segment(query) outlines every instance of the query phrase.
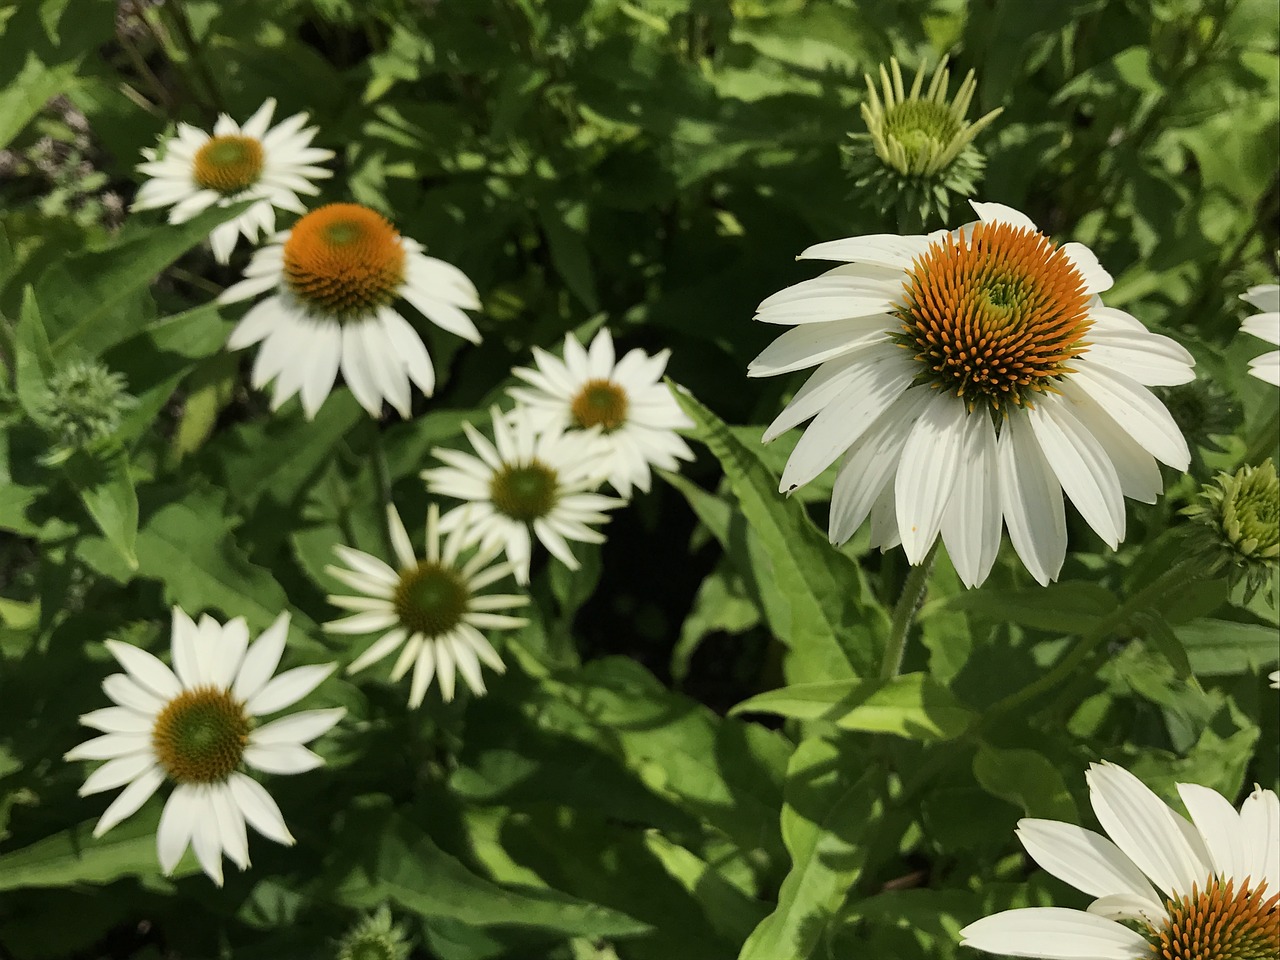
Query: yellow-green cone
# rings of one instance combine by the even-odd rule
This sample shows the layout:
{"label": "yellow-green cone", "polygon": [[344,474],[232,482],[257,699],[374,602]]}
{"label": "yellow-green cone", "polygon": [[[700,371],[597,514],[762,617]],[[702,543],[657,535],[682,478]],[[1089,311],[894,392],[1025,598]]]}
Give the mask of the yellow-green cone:
{"label": "yellow-green cone", "polygon": [[1280,565],[1280,483],[1273,460],[1268,459],[1258,467],[1244,466],[1234,474],[1220,473],[1212,484],[1205,484],[1201,495],[1204,502],[1187,508],[1184,512],[1198,522],[1196,541],[1211,565],[1211,576],[1225,571],[1234,583],[1244,582],[1246,603],[1258,591],[1270,583]]}

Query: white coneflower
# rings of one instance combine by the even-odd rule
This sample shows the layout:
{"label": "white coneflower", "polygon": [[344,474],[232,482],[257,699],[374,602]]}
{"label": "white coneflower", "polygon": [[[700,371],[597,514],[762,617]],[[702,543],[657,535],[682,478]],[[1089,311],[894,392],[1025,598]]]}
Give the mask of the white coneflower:
{"label": "white coneflower", "polygon": [[310,212],[268,246],[256,252],[245,272],[245,279],[224,291],[218,302],[236,302],[273,290],[273,294],[250,309],[229,337],[228,348],[239,349],[261,342],[251,378],[258,389],[274,379],[273,410],[298,392],[307,418],[313,417],[330,392],[339,370],[357,400],[372,416],[380,416],[384,399],[405,419],[411,415],[410,381],[429,397],[435,388],[435,375],[430,356],[419,334],[391,304],[401,297],[434,324],[475,344],[482,337],[463,309],[480,309],[478,294],[469,279],[454,266],[423,254],[421,245],[400,235],[382,215],[359,204],[337,203]]}
{"label": "white coneflower", "polygon": [[502,660],[481,630],[503,630],[524,627],[526,620],[502,612],[528,604],[527,596],[482,593],[483,589],[514,572],[510,562],[492,563],[501,548],[481,549],[465,559],[461,555],[469,533],[464,525],[453,529],[441,544],[439,510],[434,502],[428,509],[425,558],[418,560],[397,510],[388,505],[387,518],[398,570],[367,553],[338,544],[334,550],[347,567],[328,566],[326,571],[362,596],[330,596],[328,601],[355,614],[324,625],[325,631],[342,634],[382,633],[346,670],[352,674],[381,660],[403,647],[390,675],[396,682],[413,667],[409,706],[420,706],[433,677],[438,677],[443,699],[453,700],[456,672],[476,694],[486,693],[480,663],[500,673],[505,670]]}
{"label": "white coneflower", "polygon": [[830,537],[844,543],[870,515],[873,543],[884,549],[901,541],[910,563],[920,564],[940,533],[962,581],[971,587],[985,581],[999,549],[1002,520],[1025,567],[1043,584],[1057,578],[1066,553],[1065,493],[1099,536],[1113,548],[1125,537],[1125,496],[1153,503],[1162,487],[1156,460],[1184,470],[1191,455],[1170,414],[1146,386],[1190,381],[1194,359],[1178,343],[1148,331],[1131,315],[1102,305],[1097,295],[1112,282],[1089,249],[1076,242],[1057,247],[1020,212],[998,204],[974,203],[980,222],[926,236],[875,235],[820,243],[801,257],[847,261],[844,265],[773,295],[760,304],[757,320],[793,326],[750,364],[750,376],[769,376],[818,367],[763,436],[766,441],[813,417],[787,463],[780,488],[789,493],[840,460],[831,502]]}
{"label": "white coneflower", "polygon": [[140,187],[131,209],[140,210],[170,206],[169,223],[184,223],[212,206],[226,206],[245,200],[257,201],[234,220],[217,226],[209,237],[216,261],[227,263],[241,233],[252,243],[275,232],[275,213],[277,209],[300,214],[306,212],[298,194],[316,194],[319,190],[311,181],[332,176],[331,171],[314,165],[333,158],[334,152],[310,146],[317,128],[306,128],[307,113],[297,113],[273,127],[269,126],[277,101],[268,98],[242,127],[225,114],[218,117],[212,135],[186,123],[179,123],[176,135],[156,149],[142,149],[145,160],[137,169],[151,178]]}
{"label": "white coneflower", "polygon": [[116,705],[83,715],[80,722],[105,733],[68,751],[66,760],[108,760],[88,777],[80,790],[81,796],[124,787],[99,820],[94,832],[96,838],[138,810],[167,779],[176,785],[164,806],[157,834],[158,857],[164,873],[171,873],[190,844],[204,872],[221,886],[223,853],[243,870],[249,865],[246,823],[266,837],[289,846],[294,842],[274,801],[264,787],[241,771],[242,766],[277,775],[299,773],[321,766],[322,759],[303,745],[329,731],[345,713],[343,708],[303,711],[257,726],[257,718],[284,710],[308,695],[333,671],[335,664],[302,666],[273,677],[285,646],[289,617],[285,612],[250,646],[246,622],[238,617],[222,625],[205,615],[198,625],[176,606],[172,615],[172,669],[151,654],[130,644],[107,640],[107,648],[126,672],[107,677],[102,688]]}
{"label": "white coneflower", "polygon": [[479,543],[482,551],[502,547],[514,568],[518,583],[525,584],[529,579],[533,536],[543,543],[552,554],[572,570],[579,567],[568,542],[602,543],[605,537],[592,527],[608,521],[605,512],[624,504],[618,499],[592,492],[602,481],[604,461],[597,434],[592,431],[564,431],[554,428],[537,429],[527,408],[518,407],[506,417],[495,407],[491,409],[494,438],[492,443],[467,423],[463,428],[477,455],[439,447],[432,452],[447,465],[421,472],[432,492],[465,501],[442,518],[441,529],[447,532],[462,526],[469,530],[467,541]]}
{"label": "white coneflower", "polygon": [[1017,834],[1029,854],[1043,869],[1094,898],[1087,911],[1058,908],[1013,909],[979,920],[961,930],[962,945],[997,954],[1054,960],[1268,960],[1280,955],[1280,803],[1274,791],[1255,788],[1238,812],[1217,791],[1195,784],[1178,784],[1178,792],[1191,817],[1191,823],[1170,808],[1132,774],[1112,764],[1093,765],[1087,776],[1092,806],[1109,838],[1072,824],[1031,818],[1020,821]]}
{"label": "white coneflower", "polygon": [[693,426],[661,379],[670,353],[668,349],[651,356],[636,348],[616,362],[612,337],[607,329],[600,329],[587,350],[571,335],[566,335],[563,361],[534,346],[535,368],[517,368],[512,371],[530,386],[509,389],[510,395],[529,409],[531,418],[540,427],[562,428],[599,428],[606,481],[624,497],[630,497],[633,486],[646,493],[650,489],[651,466],[678,471],[680,460],[693,460],[693,453],[675,430]]}
{"label": "white coneflower", "polygon": [[[1252,286],[1241,298],[1263,312],[1249,316],[1240,327],[1242,331],[1274,345],[1280,345],[1280,284]],[[1254,376],[1274,385],[1280,385],[1280,349],[1257,356],[1249,362],[1249,372]]]}

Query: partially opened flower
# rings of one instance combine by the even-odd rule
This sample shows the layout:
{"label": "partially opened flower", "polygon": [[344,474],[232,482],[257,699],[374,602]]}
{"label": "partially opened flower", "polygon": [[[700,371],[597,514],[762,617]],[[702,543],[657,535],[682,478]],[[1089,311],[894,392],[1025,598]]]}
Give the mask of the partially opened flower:
{"label": "partially opened flower", "polygon": [[801,257],[846,261],[844,265],[772,295],[759,306],[757,320],[793,326],[760,354],[748,369],[753,377],[817,368],[763,435],[767,441],[812,418],[785,466],[780,489],[790,493],[839,460],[830,513],[830,538],[844,543],[869,516],[873,544],[885,549],[901,541],[910,563],[919,564],[940,534],[962,581],[971,587],[985,581],[999,549],[1002,521],[1027,569],[1041,584],[1057,579],[1067,547],[1063,492],[1097,533],[1113,549],[1125,536],[1125,497],[1153,503],[1163,486],[1156,460],[1185,470],[1190,452],[1172,417],[1146,386],[1190,381],[1194,358],[1172,339],[1150,333],[1130,314],[1102,305],[1097,295],[1112,282],[1089,249],[1076,242],[1057,247],[1023,214],[999,204],[973,203],[980,220],[959,230],[920,236],[872,235],[828,242],[807,249]]}
{"label": "partially opened flower", "polygon": [[1190,822],[1163,802],[1131,773],[1112,764],[1093,765],[1087,776],[1093,810],[1109,838],[1069,823],[1034,819],[1020,820],[1017,834],[1028,853],[1042,868],[1094,899],[1086,911],[1061,908],[1019,908],[981,919],[961,930],[962,945],[997,954],[1051,960],[1267,960],[1280,954],[1280,801],[1274,791],[1255,788],[1238,811],[1218,792],[1196,784],[1178,784],[1179,795],[1191,816]]}
{"label": "partially opened flower", "polygon": [[313,417],[331,390],[339,371],[359,403],[374,417],[381,416],[384,399],[404,418],[411,416],[411,382],[429,397],[435,388],[435,373],[430,356],[418,332],[392,304],[402,298],[435,325],[476,344],[481,335],[463,309],[479,309],[478,293],[468,278],[454,266],[423,254],[421,245],[400,235],[382,215],[359,204],[341,203],[322,206],[300,219],[291,229],[254,254],[242,280],[220,294],[219,303],[238,302],[270,291],[271,295],[252,307],[232,332],[227,347],[237,350],[260,342],[251,380],[257,389],[274,380],[273,410],[298,393],[307,418]]}
{"label": "partially opened flower", "polygon": [[481,630],[505,630],[525,626],[526,620],[502,612],[528,604],[527,596],[484,593],[485,588],[514,572],[510,562],[494,563],[498,547],[462,555],[468,532],[464,524],[454,528],[441,544],[438,506],[432,503],[427,513],[425,558],[417,558],[398,512],[389,506],[386,513],[398,570],[370,554],[338,544],[334,550],[347,567],[328,566],[327,572],[362,595],[328,597],[333,605],[355,612],[351,616],[324,624],[327,632],[343,634],[383,634],[347,667],[348,674],[359,671],[402,649],[390,675],[395,682],[413,668],[409,706],[420,706],[433,676],[438,678],[443,699],[452,701],[457,673],[477,695],[486,693],[481,663],[500,673],[505,670],[502,660]]}
{"label": "partially opened flower", "polygon": [[1224,573],[1233,585],[1243,585],[1244,599],[1247,604],[1258,590],[1266,588],[1267,599],[1272,600],[1274,579],[1280,570],[1280,482],[1274,462],[1269,458],[1257,466],[1244,465],[1233,474],[1219,473],[1213,482],[1203,485],[1200,500],[1182,511],[1197,522],[1189,532],[1192,545],[1204,559],[1207,575],[1214,576]]}
{"label": "partially opened flower", "polygon": [[[1249,316],[1240,327],[1242,331],[1274,345],[1280,345],[1280,284],[1252,286],[1241,298],[1263,312]],[[1253,376],[1275,385],[1280,385],[1280,349],[1254,357],[1249,364],[1249,371]]]}
{"label": "partially opened flower", "polygon": [[608,521],[605,512],[624,504],[618,499],[592,492],[602,481],[606,459],[595,431],[565,431],[552,427],[537,429],[527,408],[518,407],[505,417],[495,406],[491,411],[494,439],[492,443],[467,423],[463,428],[477,455],[438,447],[432,453],[447,465],[421,472],[432,492],[465,501],[441,519],[442,532],[465,527],[467,543],[479,543],[481,551],[503,548],[521,585],[529,581],[533,536],[571,570],[579,567],[568,542],[602,543],[605,537],[593,528]]}
{"label": "partially opened flower", "polygon": [[107,760],[81,786],[81,796],[125,787],[104,812],[93,833],[96,838],[137,811],[166,780],[176,785],[164,806],[157,834],[158,857],[165,875],[171,873],[190,844],[203,870],[221,886],[223,853],[243,870],[250,864],[246,824],[274,841],[291,846],[294,841],[274,800],[262,785],[242,771],[245,767],[276,774],[300,773],[322,765],[323,760],[303,745],[329,731],[346,712],[340,708],[303,711],[258,726],[258,718],[289,708],[311,692],[333,671],[334,664],[302,666],[273,677],[285,646],[289,617],[285,612],[250,646],[246,622],[238,617],[222,625],[205,615],[198,625],[176,606],[172,615],[172,669],[150,653],[130,644],[108,640],[105,645],[126,672],[107,676],[102,688],[116,705],[82,715],[81,723],[105,733],[70,750],[66,760]]}
{"label": "partially opened flower", "polygon": [[139,188],[132,210],[171,207],[168,220],[175,225],[191,219],[212,206],[226,206],[249,199],[256,202],[236,218],[215,228],[209,237],[216,261],[227,263],[241,233],[252,243],[275,232],[275,210],[301,214],[306,210],[298,195],[319,193],[312,180],[331,177],[331,171],[315,165],[333,158],[334,152],[310,146],[317,128],[305,126],[308,114],[297,113],[273,127],[269,126],[277,102],[270,98],[241,126],[224,114],[217,119],[212,135],[186,123],[179,124],[176,135],[156,149],[142,149],[145,161],[137,169],[151,178]]}
{"label": "partially opened flower", "polygon": [[540,427],[599,429],[606,481],[624,497],[630,497],[633,487],[648,492],[651,478],[650,466],[677,471],[680,460],[692,460],[693,454],[675,429],[693,426],[661,379],[670,352],[664,349],[652,357],[635,348],[616,363],[612,337],[607,329],[600,329],[587,350],[571,335],[566,335],[563,361],[534,346],[535,368],[515,368],[512,373],[530,385],[510,389],[509,394],[528,409],[532,421]]}

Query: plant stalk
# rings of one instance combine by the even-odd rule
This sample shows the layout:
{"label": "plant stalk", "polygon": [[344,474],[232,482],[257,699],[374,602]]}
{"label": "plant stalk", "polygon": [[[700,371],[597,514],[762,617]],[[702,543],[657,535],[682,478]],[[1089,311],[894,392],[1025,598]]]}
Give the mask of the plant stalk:
{"label": "plant stalk", "polygon": [[903,661],[908,634],[923,601],[940,541],[936,540],[927,555],[919,565],[912,566],[907,576],[892,615],[890,636],[884,651],[880,673],[881,680],[891,680],[899,674]]}

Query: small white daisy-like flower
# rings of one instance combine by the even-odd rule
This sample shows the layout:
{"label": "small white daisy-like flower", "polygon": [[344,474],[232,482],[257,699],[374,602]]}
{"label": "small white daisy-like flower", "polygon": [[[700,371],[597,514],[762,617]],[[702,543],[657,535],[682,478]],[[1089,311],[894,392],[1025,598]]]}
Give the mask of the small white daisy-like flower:
{"label": "small white daisy-like flower", "polygon": [[876,235],[837,240],[808,248],[801,257],[845,261],[844,265],[778,292],[759,305],[757,320],[793,326],[752,361],[749,376],[769,376],[818,367],[764,434],[766,442],[812,417],[784,469],[780,490],[789,493],[840,460],[832,496],[829,530],[832,542],[844,543],[869,516],[873,544],[885,549],[901,542],[911,564],[921,563],[939,535],[966,586],[984,582],[1000,546],[1002,521],[1027,570],[1042,584],[1057,579],[1067,548],[1063,493],[1112,549],[1125,537],[1125,497],[1153,503],[1163,487],[1156,460],[1185,470],[1191,454],[1175,421],[1147,387],[1192,380],[1193,357],[1172,339],[1150,333],[1128,313],[1103,306],[1097,295],[1113,282],[1089,249],[1075,242],[1056,247],[1024,214],[1000,204],[972,203],[981,220],[956,231],[919,236]]}
{"label": "small white daisy-like flower", "polygon": [[1272,689],[1280,690],[1280,670],[1272,672],[1269,676],[1269,682]]}
{"label": "small white daisy-like flower", "polygon": [[[1242,331],[1274,345],[1280,346],[1280,284],[1252,286],[1241,298],[1263,312],[1247,317],[1241,327]],[[1254,376],[1274,385],[1280,385],[1280,349],[1257,356],[1249,362],[1249,372]]]}
{"label": "small white daisy-like flower", "polygon": [[1046,871],[1094,898],[1087,911],[1059,908],[1012,909],[980,920],[960,930],[963,945],[991,953],[1048,960],[1259,960],[1280,956],[1280,801],[1275,792],[1256,787],[1238,811],[1217,791],[1195,784],[1178,784],[1178,792],[1191,817],[1190,823],[1125,769],[1107,763],[1092,766],[1087,776],[1093,811],[1111,839],[1073,824],[1028,818],[1019,822],[1018,836],[1030,856]]}
{"label": "small white daisy-like flower", "polygon": [[426,470],[421,474],[431,492],[465,501],[442,517],[441,529],[448,533],[459,527],[467,529],[466,543],[479,543],[481,552],[502,547],[520,584],[529,583],[533,536],[543,543],[550,553],[571,569],[579,568],[568,541],[602,543],[605,537],[592,527],[608,521],[605,512],[624,504],[620,499],[592,492],[602,481],[605,458],[595,431],[566,431],[553,427],[537,429],[527,408],[518,407],[505,417],[495,406],[491,410],[494,438],[492,443],[467,423],[463,428],[477,455],[437,447],[432,453],[447,465]]}
{"label": "small white daisy-like flower", "polygon": [[276,209],[301,214],[306,210],[298,195],[319,193],[312,180],[331,177],[331,171],[314,165],[333,158],[334,152],[310,146],[317,128],[306,127],[307,113],[298,113],[270,128],[276,101],[270,98],[241,126],[224,114],[217,119],[212,135],[186,123],[178,124],[177,134],[156,149],[146,148],[141,151],[146,161],[137,169],[151,178],[140,187],[131,209],[136,210],[171,207],[167,220],[175,225],[191,219],[212,206],[226,206],[245,200],[257,201],[240,216],[215,228],[209,238],[217,262],[227,263],[241,233],[251,242],[274,233]]}
{"label": "small white daisy-like flower", "polygon": [[326,632],[342,634],[364,634],[382,632],[382,636],[347,667],[348,674],[358,672],[403,647],[390,675],[396,682],[413,667],[409,704],[413,709],[421,705],[433,676],[438,677],[443,699],[453,700],[457,673],[477,695],[486,693],[480,663],[504,673],[504,662],[481,631],[522,628],[528,621],[502,612],[526,605],[527,596],[483,593],[485,587],[515,572],[509,562],[492,563],[501,548],[476,551],[464,561],[462,554],[468,531],[463,525],[454,528],[441,544],[439,510],[435,503],[429,506],[426,528],[426,556],[420,560],[415,554],[402,521],[394,507],[387,506],[387,519],[399,571],[374,556],[341,544],[334,549],[347,568],[328,566],[326,571],[362,596],[329,596],[331,604],[354,612],[352,616],[324,624]]}
{"label": "small white daisy-like flower", "polygon": [[458,268],[424,254],[422,245],[400,235],[389,221],[373,210],[358,204],[338,203],[316,208],[252,256],[243,280],[224,291],[218,299],[222,304],[273,293],[250,309],[230,335],[228,348],[235,350],[261,342],[252,373],[252,385],[259,389],[274,379],[273,410],[298,393],[307,418],[313,417],[331,390],[339,370],[358,402],[374,417],[380,416],[384,399],[406,420],[411,414],[410,381],[429,397],[435,388],[435,372],[428,352],[418,332],[391,304],[402,297],[433,324],[477,344],[481,335],[463,309],[480,309],[477,290]]}
{"label": "small white daisy-like flower", "polygon": [[652,357],[635,348],[616,363],[612,337],[607,329],[600,329],[587,350],[571,335],[566,335],[563,361],[534,346],[535,368],[514,368],[513,373],[531,386],[510,388],[509,395],[528,408],[533,421],[540,427],[589,429],[596,426],[600,432],[607,482],[624,497],[630,497],[633,486],[647,493],[651,480],[650,466],[678,471],[680,460],[693,460],[693,453],[675,430],[694,426],[661,380],[670,352],[664,349]]}
{"label": "small white daisy-like flower", "polygon": [[80,722],[104,733],[70,750],[66,760],[108,760],[91,773],[79,791],[82,796],[124,787],[99,820],[93,833],[96,838],[137,811],[166,780],[176,784],[162,812],[157,835],[158,858],[165,875],[172,872],[190,843],[204,872],[221,886],[223,853],[242,870],[250,865],[246,823],[266,837],[289,846],[295,842],[267,789],[242,771],[242,766],[277,775],[300,773],[321,766],[324,761],[304,745],[330,730],[346,712],[340,708],[303,711],[257,726],[257,718],[284,710],[308,695],[334,670],[335,664],[302,666],[273,677],[285,646],[289,617],[285,612],[251,645],[243,617],[221,624],[206,615],[198,625],[176,606],[172,615],[172,669],[147,651],[126,643],[106,640],[107,648],[126,672],[107,676],[102,688],[116,705],[83,715]]}

